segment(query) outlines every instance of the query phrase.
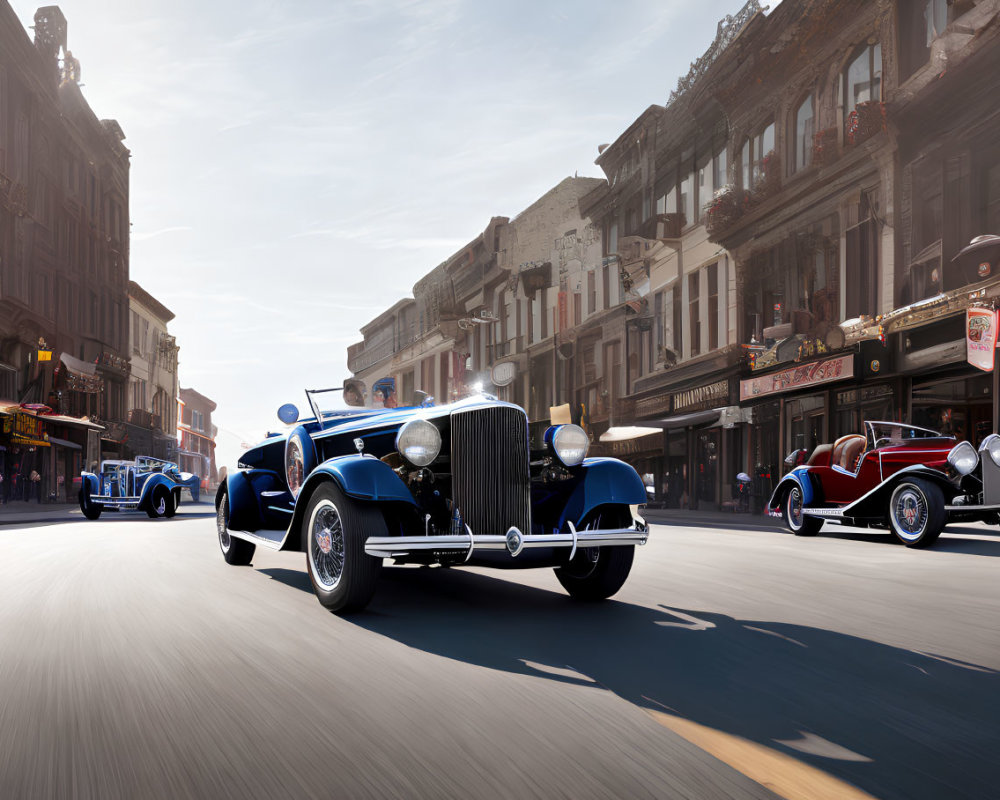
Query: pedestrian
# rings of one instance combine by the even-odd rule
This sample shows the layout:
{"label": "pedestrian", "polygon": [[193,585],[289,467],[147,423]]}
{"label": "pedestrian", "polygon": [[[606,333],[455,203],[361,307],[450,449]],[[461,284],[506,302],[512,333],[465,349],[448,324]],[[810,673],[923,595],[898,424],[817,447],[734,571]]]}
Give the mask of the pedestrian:
{"label": "pedestrian", "polygon": [[[34,494],[38,503],[41,503],[41,477],[36,470],[32,470],[30,474],[29,479],[31,482],[32,489],[31,490]],[[29,502],[31,498],[29,494]]]}

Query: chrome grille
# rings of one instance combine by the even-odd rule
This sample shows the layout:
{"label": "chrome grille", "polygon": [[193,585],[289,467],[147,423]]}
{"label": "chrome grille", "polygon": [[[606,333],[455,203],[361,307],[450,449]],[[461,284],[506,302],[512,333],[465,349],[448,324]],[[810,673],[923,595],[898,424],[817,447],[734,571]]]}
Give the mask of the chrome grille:
{"label": "chrome grille", "polygon": [[529,535],[531,530],[530,503],[530,483],[527,420],[523,410],[514,407],[497,406],[454,412],[451,416],[451,457],[453,498],[460,511],[463,521],[476,534],[504,534],[512,525]]}

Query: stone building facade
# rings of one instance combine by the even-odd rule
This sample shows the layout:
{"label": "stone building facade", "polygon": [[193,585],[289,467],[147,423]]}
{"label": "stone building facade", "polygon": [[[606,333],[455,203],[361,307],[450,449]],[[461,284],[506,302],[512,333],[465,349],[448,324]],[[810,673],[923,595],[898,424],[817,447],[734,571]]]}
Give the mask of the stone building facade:
{"label": "stone building facade", "polygon": [[212,422],[212,414],[217,407],[215,402],[192,388],[179,388],[178,394],[177,427],[178,437],[177,460],[181,470],[198,475],[201,479],[202,490],[211,491],[217,486],[217,475],[215,455],[217,428]]}
{"label": "stone building facade", "polygon": [[[595,451],[624,457],[648,478],[660,503],[710,508],[737,504],[737,474],[749,476],[758,508],[780,476],[786,453],[857,432],[865,419],[906,420],[977,442],[997,427],[998,373],[984,374],[965,362],[965,315],[967,307],[1000,305],[1000,243],[959,256],[974,236],[1000,235],[1000,109],[991,100],[1000,89],[1000,0],[805,0],[783,3],[769,13],[754,0],[719,25],[718,35],[663,106],[651,105],[611,144],[600,147],[597,162],[606,177],[580,196],[577,214],[552,243],[517,252],[512,242],[519,220],[494,220],[486,232],[419,283],[413,296],[365,327],[366,341],[352,347],[352,364],[370,363],[369,335],[381,330],[379,367],[387,373],[420,358],[400,355],[400,342],[419,343],[430,306],[448,309],[439,319],[440,374],[489,387],[492,367],[503,363],[504,397],[528,407],[535,434],[547,423],[548,406],[567,402],[595,439]],[[448,302],[426,303],[444,285]],[[438,390],[456,397],[454,383]]]}
{"label": "stone building facade", "polygon": [[73,475],[102,456],[120,454],[128,379],[129,155],[120,126],[113,120],[98,120],[80,91],[80,65],[67,49],[67,22],[57,6],[42,7],[35,13],[33,42],[7,2],[0,0],[0,400],[19,407],[11,426],[30,425],[19,416],[32,415],[36,444],[25,450],[8,436],[1,467],[12,479],[14,470],[39,472],[45,498],[66,499]]}
{"label": "stone building facade", "polygon": [[129,281],[131,363],[127,425],[130,455],[149,455],[170,460],[176,458],[177,444],[178,348],[175,337],[169,334],[167,325],[175,315],[134,281]]}
{"label": "stone building facade", "polygon": [[[575,383],[567,366],[570,355],[565,343],[575,341],[572,331],[623,303],[618,276],[603,264],[600,232],[580,211],[580,200],[601,182],[594,178],[567,178],[514,218],[494,217],[484,231],[414,284],[413,298],[402,300],[362,328],[364,340],[348,348],[348,368],[367,385],[369,405],[410,405],[433,397],[436,403],[453,401],[481,389],[527,408],[535,436],[548,425],[552,406],[575,402]],[[593,364],[597,378],[606,370],[614,375],[614,360]]]}

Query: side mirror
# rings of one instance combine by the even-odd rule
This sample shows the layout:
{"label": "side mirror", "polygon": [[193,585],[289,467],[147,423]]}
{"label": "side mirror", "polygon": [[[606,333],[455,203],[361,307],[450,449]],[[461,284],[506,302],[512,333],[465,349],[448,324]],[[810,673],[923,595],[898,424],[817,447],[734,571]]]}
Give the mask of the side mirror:
{"label": "side mirror", "polygon": [[283,405],[278,409],[277,414],[280,421],[286,424],[291,424],[297,421],[299,416],[299,412],[297,408],[294,404],[289,403]]}
{"label": "side mirror", "polygon": [[349,378],[344,381],[343,386],[343,399],[346,405],[354,407],[362,407],[365,405],[366,387],[364,381],[354,378]]}

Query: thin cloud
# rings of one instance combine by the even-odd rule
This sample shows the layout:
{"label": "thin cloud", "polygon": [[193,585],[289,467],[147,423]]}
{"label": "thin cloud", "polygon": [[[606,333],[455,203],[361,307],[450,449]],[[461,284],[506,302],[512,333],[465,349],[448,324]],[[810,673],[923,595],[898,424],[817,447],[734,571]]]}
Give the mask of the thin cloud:
{"label": "thin cloud", "polygon": [[193,228],[189,226],[172,226],[149,232],[133,232],[131,235],[131,242],[143,241],[166,234],[177,232],[191,231]]}

